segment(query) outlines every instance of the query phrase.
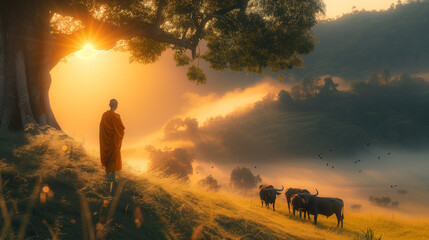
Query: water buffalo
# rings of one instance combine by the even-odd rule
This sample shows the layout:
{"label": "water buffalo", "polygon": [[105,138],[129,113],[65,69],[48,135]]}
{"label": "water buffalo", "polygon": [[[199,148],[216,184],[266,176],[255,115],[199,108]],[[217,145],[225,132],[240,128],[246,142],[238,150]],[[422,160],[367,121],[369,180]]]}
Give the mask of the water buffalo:
{"label": "water buffalo", "polygon": [[269,208],[269,204],[272,204],[273,205],[273,209],[275,212],[275,205],[276,195],[280,195],[281,194],[280,192],[284,190],[284,187],[282,185],[282,189],[275,189],[272,185],[268,185],[267,184],[263,185],[260,185],[259,188],[259,193],[261,201],[262,206],[263,208],[264,201],[267,208],[268,206]]}
{"label": "water buffalo", "polygon": [[337,198],[317,197],[318,193],[317,188],[316,191],[317,193],[313,195],[311,194],[301,194],[301,196],[304,201],[304,207],[308,213],[314,215],[314,224],[317,224],[317,218],[318,214],[320,214],[328,217],[335,214],[337,218],[337,227],[339,227],[340,222],[343,228],[344,211],[343,213],[344,204],[343,200]]}
{"label": "water buffalo", "polygon": [[288,189],[285,193],[286,198],[288,206],[289,212],[290,214],[290,204],[292,195],[300,193],[308,193],[309,195],[309,191],[305,189],[293,188],[288,188]]}
{"label": "water buffalo", "polygon": [[309,220],[310,218],[310,216],[306,210],[304,204],[305,203],[303,198],[302,197],[303,194],[308,194],[306,193],[299,193],[301,194],[296,194],[292,195],[291,200],[292,207],[293,211],[293,216],[295,216],[295,211],[299,211],[300,215],[300,219],[302,216],[302,212],[304,212],[304,219],[305,219],[307,214]]}

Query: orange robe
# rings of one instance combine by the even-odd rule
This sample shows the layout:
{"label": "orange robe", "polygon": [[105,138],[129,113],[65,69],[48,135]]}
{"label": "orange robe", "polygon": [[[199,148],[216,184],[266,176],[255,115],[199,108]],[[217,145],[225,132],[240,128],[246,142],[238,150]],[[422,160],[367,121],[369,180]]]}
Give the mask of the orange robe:
{"label": "orange robe", "polygon": [[120,150],[122,144],[122,140],[124,136],[124,130],[125,128],[118,114],[110,111],[106,111],[103,115],[100,124],[99,137],[100,145],[100,149],[101,165],[105,167],[106,172],[114,172],[122,169],[122,162]]}

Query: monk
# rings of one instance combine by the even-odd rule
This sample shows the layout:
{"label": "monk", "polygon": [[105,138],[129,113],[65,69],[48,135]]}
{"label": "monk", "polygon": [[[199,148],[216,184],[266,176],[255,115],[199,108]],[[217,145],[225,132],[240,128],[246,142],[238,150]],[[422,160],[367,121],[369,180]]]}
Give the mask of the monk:
{"label": "monk", "polygon": [[110,110],[106,111],[103,115],[100,124],[99,134],[100,148],[101,165],[105,167],[107,180],[113,182],[115,181],[115,172],[121,170],[122,168],[121,150],[122,140],[124,136],[124,130],[125,128],[122,122],[119,114],[115,113],[118,106],[118,101],[115,99],[111,99],[109,104]]}

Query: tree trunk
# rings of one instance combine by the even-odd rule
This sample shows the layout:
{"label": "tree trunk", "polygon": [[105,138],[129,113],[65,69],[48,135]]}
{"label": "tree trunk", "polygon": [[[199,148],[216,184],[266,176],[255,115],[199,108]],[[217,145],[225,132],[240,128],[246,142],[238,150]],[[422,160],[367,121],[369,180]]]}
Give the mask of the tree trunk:
{"label": "tree trunk", "polygon": [[60,128],[50,108],[49,91],[51,80],[50,72],[52,64],[51,57],[51,47],[52,41],[50,31],[50,22],[51,14],[49,10],[43,2],[27,0],[10,0],[0,2],[0,127],[13,130],[19,130],[24,128],[28,124],[50,125],[60,130]]}
{"label": "tree trunk", "polygon": [[5,74],[5,70],[4,66],[5,62],[5,58],[3,40],[2,22],[1,15],[0,17],[0,124],[1,124],[3,108],[4,104],[3,105],[4,99],[4,92]]}
{"label": "tree trunk", "polygon": [[25,125],[33,123],[36,123],[31,108],[30,104],[30,100],[28,92],[27,81],[26,67],[24,55],[22,51],[17,51],[15,58],[16,80],[17,90],[18,102],[20,111],[21,119],[22,124]]}

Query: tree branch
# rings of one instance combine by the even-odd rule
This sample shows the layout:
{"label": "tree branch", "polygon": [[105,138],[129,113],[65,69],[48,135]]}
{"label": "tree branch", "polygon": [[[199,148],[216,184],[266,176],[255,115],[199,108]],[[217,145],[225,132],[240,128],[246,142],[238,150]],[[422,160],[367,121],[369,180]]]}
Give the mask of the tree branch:
{"label": "tree branch", "polygon": [[51,67],[53,68],[62,58],[67,56],[74,52],[79,50],[88,42],[92,43],[96,49],[104,50],[108,50],[114,47],[117,41],[122,40],[128,40],[137,36],[145,37],[156,41],[168,43],[191,50],[194,59],[197,45],[198,45],[207,22],[214,18],[224,15],[236,9],[240,9],[240,5],[235,5],[222,9],[218,10],[206,15],[200,22],[196,21],[195,24],[196,30],[193,36],[188,39],[185,37],[177,38],[172,34],[167,32],[160,27],[162,20],[162,10],[166,4],[166,0],[160,0],[157,10],[155,23],[150,23],[142,21],[136,21],[119,26],[96,19],[84,5],[78,5],[70,6],[67,2],[61,1],[55,5],[53,10],[61,15],[74,17],[75,19],[80,20],[85,27],[70,34],[59,34],[54,37],[52,62]]}
{"label": "tree branch", "polygon": [[221,18],[226,14],[237,9],[240,9],[241,5],[232,5],[232,6],[222,9],[215,11],[212,13],[208,14],[202,19],[200,23],[197,22],[197,20],[193,20],[195,21],[196,29],[194,36],[191,37],[191,42],[193,46],[192,50],[191,48],[192,53],[192,57],[194,60],[196,53],[196,48],[198,44],[201,39],[201,36],[203,32],[204,28],[209,21],[214,18]]}
{"label": "tree branch", "polygon": [[159,0],[158,6],[156,14],[156,20],[155,24],[159,27],[161,24],[163,20],[162,14],[162,10],[163,10],[166,4],[166,0]]}

